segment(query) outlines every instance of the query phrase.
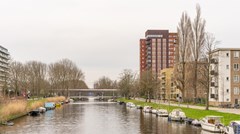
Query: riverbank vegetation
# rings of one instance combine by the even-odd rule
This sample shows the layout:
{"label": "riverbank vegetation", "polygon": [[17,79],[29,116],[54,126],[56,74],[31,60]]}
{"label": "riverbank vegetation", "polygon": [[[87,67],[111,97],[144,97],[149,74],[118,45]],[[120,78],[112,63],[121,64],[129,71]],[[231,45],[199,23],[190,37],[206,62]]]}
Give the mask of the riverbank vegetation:
{"label": "riverbank vegetation", "polygon": [[177,106],[172,106],[160,104],[154,103],[145,102],[136,100],[130,100],[122,98],[118,100],[120,101],[127,102],[132,102],[137,105],[146,106],[151,106],[155,109],[165,109],[169,111],[170,112],[174,109],[182,109],[183,113],[184,111],[185,113],[188,118],[197,119],[201,119],[208,115],[222,116],[222,123],[225,125],[229,125],[230,122],[234,120],[240,120],[240,116],[236,114],[226,113],[224,113],[212,110],[202,110],[190,108],[179,107]]}
{"label": "riverbank vegetation", "polygon": [[[6,76],[4,80],[2,93],[3,97],[7,98],[23,96],[33,97],[32,96],[39,98],[39,97],[61,95],[68,96],[68,89],[77,89],[82,88],[86,89],[88,88],[84,80],[85,76],[81,69],[72,61],[68,59],[63,59],[56,62],[49,64],[44,63],[39,61],[29,61],[25,63],[20,62],[16,61],[10,61],[9,70],[6,70]],[[1,98],[1,92],[0,95]]]}
{"label": "riverbank vegetation", "polygon": [[25,115],[30,111],[38,108],[44,106],[44,103],[47,102],[58,102],[65,101],[65,97],[61,96],[59,97],[55,97],[45,98],[37,100],[27,100],[23,99],[19,100],[12,100],[0,105],[0,123],[6,121],[14,119],[21,116]]}

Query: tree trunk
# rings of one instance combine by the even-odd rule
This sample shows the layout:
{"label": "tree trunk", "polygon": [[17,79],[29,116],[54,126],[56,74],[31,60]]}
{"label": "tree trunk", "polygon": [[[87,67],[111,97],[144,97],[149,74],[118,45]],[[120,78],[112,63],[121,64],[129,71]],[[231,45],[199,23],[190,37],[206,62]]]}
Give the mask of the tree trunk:
{"label": "tree trunk", "polygon": [[198,68],[198,64],[196,59],[195,58],[194,67],[194,79],[193,83],[194,93],[194,103],[197,103],[196,99],[197,101],[197,83],[198,73],[197,75]]}
{"label": "tree trunk", "polygon": [[186,92],[187,92],[185,88],[185,62],[183,62],[183,69],[182,67],[183,72],[183,76],[182,89],[182,99],[185,99],[186,95],[187,97]]}
{"label": "tree trunk", "polygon": [[[206,106],[205,110],[209,110],[209,94],[210,90],[209,92],[210,78],[209,74],[210,72],[210,65],[208,65],[207,68],[208,73],[206,74],[208,74],[207,77],[207,83],[208,81],[207,86],[206,99]],[[208,62],[208,64],[209,64],[209,63]]]}

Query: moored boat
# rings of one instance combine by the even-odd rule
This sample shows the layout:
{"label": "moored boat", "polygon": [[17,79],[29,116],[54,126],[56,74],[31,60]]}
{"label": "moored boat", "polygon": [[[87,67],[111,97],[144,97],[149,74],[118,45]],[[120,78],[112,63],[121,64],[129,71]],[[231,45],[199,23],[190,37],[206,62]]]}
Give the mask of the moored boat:
{"label": "moored boat", "polygon": [[55,109],[55,107],[56,107],[54,102],[46,102],[44,107],[48,110]]}
{"label": "moored boat", "polygon": [[174,109],[169,115],[169,120],[172,121],[180,121],[181,122],[185,120],[186,118],[186,116],[184,112],[180,109]]}
{"label": "moored boat", "polygon": [[229,126],[226,126],[224,130],[225,133],[228,134],[240,134],[240,121],[233,121],[231,122],[230,122]]}
{"label": "moored boat", "polygon": [[72,103],[75,101],[73,99],[69,99],[69,102]]}
{"label": "moored boat", "polygon": [[42,107],[39,107],[38,110],[40,113],[45,113],[46,112],[46,108]]}
{"label": "moored boat", "polygon": [[40,113],[38,109],[35,110],[29,112],[30,117],[31,116],[38,116]]}
{"label": "moored boat", "polygon": [[200,127],[201,126],[201,122],[199,120],[195,119],[190,123],[194,126],[199,126]]}
{"label": "moored boat", "polygon": [[135,108],[136,106],[134,103],[130,102],[129,102],[125,105],[130,108]]}
{"label": "moored boat", "polygon": [[143,109],[143,108],[141,105],[137,105],[136,108],[139,109]]}
{"label": "moored boat", "polygon": [[143,111],[143,112],[147,113],[151,113],[152,111],[152,107],[150,106],[144,106]]}
{"label": "moored boat", "polygon": [[157,109],[152,109],[151,113],[153,114],[157,114],[158,109],[157,111]]}
{"label": "moored boat", "polygon": [[207,116],[200,121],[200,122],[203,130],[215,133],[219,133],[223,132],[224,127],[221,123],[221,116]]}
{"label": "moored boat", "polygon": [[2,125],[11,126],[15,125],[14,124],[13,122],[9,121],[5,122],[3,122]]}
{"label": "moored boat", "polygon": [[157,116],[162,117],[168,117],[168,111],[164,109],[159,109],[157,112]]}
{"label": "moored boat", "polygon": [[56,107],[60,107],[61,105],[61,103],[56,103],[55,105]]}

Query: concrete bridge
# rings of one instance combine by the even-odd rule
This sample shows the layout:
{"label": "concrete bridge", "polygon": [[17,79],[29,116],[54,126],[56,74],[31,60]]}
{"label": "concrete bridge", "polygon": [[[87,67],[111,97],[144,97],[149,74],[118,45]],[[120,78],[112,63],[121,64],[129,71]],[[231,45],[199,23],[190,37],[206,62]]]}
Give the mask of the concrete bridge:
{"label": "concrete bridge", "polygon": [[83,98],[87,98],[102,99],[109,99],[114,97],[114,98],[118,97],[118,95],[119,89],[69,89],[69,94],[70,98],[79,98],[79,99]]}

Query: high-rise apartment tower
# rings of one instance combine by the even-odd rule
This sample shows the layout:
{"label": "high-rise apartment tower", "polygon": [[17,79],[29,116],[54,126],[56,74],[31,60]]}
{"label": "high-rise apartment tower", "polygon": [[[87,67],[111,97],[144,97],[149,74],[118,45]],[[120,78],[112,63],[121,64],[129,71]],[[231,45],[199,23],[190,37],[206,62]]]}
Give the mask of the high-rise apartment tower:
{"label": "high-rise apartment tower", "polygon": [[140,76],[144,71],[149,70],[151,70],[157,77],[158,75],[162,69],[168,68],[172,68],[174,66],[175,54],[175,48],[177,44],[177,33],[169,33],[169,31],[167,30],[147,30],[145,33],[145,39],[140,39]]}

